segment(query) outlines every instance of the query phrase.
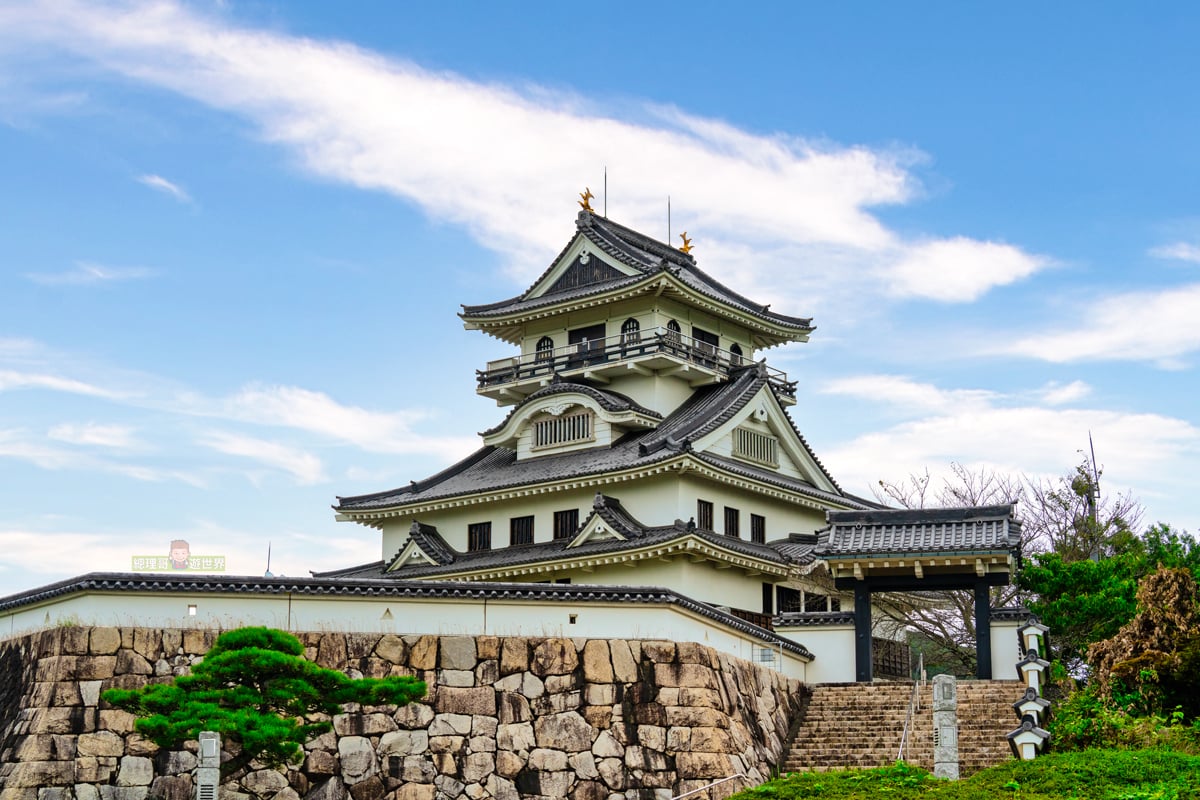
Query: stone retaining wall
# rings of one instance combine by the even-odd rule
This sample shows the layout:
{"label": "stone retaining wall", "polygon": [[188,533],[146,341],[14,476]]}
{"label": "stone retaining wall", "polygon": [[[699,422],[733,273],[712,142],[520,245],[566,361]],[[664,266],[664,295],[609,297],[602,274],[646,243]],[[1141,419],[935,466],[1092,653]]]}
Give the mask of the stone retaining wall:
{"label": "stone retaining wall", "polygon": [[[585,800],[661,800],[734,774],[746,774],[747,781],[731,781],[709,795],[717,798],[765,780],[780,761],[789,725],[797,711],[799,683],[699,644],[657,641],[410,636],[325,633],[299,634],[309,660],[359,676],[415,675],[429,684],[428,696],[404,708],[350,708],[333,719],[334,730],[307,745],[304,763],[286,771],[256,770],[222,788],[222,800],[251,796],[284,800],[400,800],[562,798]],[[66,627],[0,643],[0,800],[190,800],[194,793],[191,772],[196,763],[195,749],[167,753],[133,732],[133,716],[100,702],[99,693],[113,686],[132,688],[186,672],[210,647],[217,633],[207,630]]]}

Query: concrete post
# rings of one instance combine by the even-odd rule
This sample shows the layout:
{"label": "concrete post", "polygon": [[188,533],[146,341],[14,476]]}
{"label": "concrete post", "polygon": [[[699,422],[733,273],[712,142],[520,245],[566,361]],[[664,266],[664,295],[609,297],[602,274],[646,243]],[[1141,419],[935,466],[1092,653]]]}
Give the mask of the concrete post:
{"label": "concrete post", "polygon": [[199,735],[199,755],[197,767],[195,773],[196,800],[217,800],[220,780],[220,733],[209,731],[202,731]]}
{"label": "concrete post", "polygon": [[959,779],[959,760],[957,732],[957,689],[955,677],[950,675],[938,675],[933,678],[933,699],[934,755],[934,776],[944,778]]}

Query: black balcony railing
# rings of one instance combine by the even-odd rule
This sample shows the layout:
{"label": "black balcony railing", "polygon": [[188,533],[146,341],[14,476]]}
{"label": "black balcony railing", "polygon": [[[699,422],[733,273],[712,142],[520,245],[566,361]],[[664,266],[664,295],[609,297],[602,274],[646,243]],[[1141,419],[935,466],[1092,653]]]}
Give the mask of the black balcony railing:
{"label": "black balcony railing", "polygon": [[[749,363],[744,357],[678,332],[659,329],[649,332],[627,333],[489,362],[487,370],[477,370],[477,385],[480,390],[581,369],[663,355],[677,362],[697,365],[722,376]],[[790,381],[782,371],[767,367],[769,381],[782,395],[795,399],[796,382]]]}

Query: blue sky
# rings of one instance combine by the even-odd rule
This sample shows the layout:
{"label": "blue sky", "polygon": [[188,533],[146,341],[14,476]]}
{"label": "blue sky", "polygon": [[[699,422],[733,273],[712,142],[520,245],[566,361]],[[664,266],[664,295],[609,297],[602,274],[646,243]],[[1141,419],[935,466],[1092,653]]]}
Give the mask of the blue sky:
{"label": "blue sky", "polygon": [[689,231],[701,267],[780,312],[815,317],[813,340],[765,354],[801,386],[795,421],[844,488],[869,496],[871,483],[955,463],[1046,478],[1070,470],[1092,432],[1107,489],[1134,493],[1155,519],[1196,530],[1195,476],[1200,470],[1197,363],[1200,344],[1200,104],[1195,103],[1200,13],[1192,4],[839,4],[611,3],[437,4],[0,2],[0,596],[91,570],[126,570],[133,554],[165,553],[172,538],[188,538],[194,553],[227,555],[230,573],[261,574],[270,542],[274,571],[295,575],[378,558],[376,533],[332,520],[333,497],[385,489],[425,476],[469,451],[505,411],[474,395],[474,370],[511,349],[460,325],[457,306],[512,297],[540,273],[572,234],[576,194],[589,185],[613,219],[665,239],[668,194],[674,232]]}

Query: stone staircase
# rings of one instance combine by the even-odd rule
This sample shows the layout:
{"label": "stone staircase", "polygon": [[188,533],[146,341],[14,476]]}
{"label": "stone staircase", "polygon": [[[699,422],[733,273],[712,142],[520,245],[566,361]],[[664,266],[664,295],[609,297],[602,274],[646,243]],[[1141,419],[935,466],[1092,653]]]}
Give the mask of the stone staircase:
{"label": "stone staircase", "polygon": [[[897,761],[913,682],[878,682],[869,684],[850,683],[813,685],[804,716],[795,732],[783,765],[786,772],[886,766]],[[960,774],[965,776],[1010,757],[1010,751],[1004,735],[1019,724],[1010,705],[1019,698],[1024,686],[1018,681],[958,681],[958,703]],[[932,770],[933,764],[932,685],[927,683],[919,692],[919,709],[913,716],[903,760]]]}

